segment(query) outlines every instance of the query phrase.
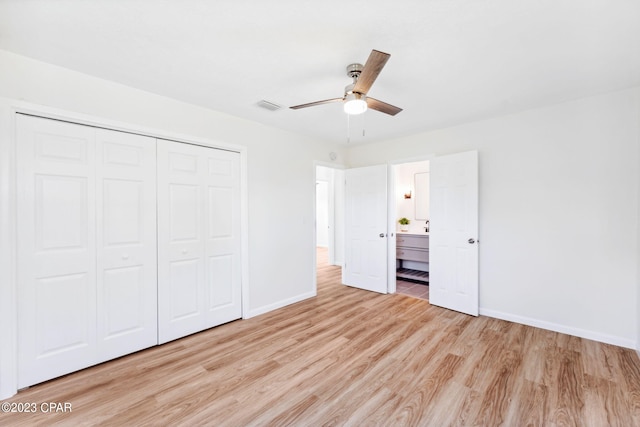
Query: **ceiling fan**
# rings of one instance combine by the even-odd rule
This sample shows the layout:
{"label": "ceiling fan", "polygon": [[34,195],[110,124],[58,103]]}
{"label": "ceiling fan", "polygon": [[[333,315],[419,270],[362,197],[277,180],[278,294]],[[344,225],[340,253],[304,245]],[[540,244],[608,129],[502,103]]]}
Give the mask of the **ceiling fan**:
{"label": "ceiling fan", "polygon": [[344,102],[344,111],[348,114],[360,114],[365,112],[369,108],[394,116],[403,110],[403,109],[367,96],[369,90],[391,55],[373,49],[364,66],[358,63],[354,63],[347,66],[347,75],[353,79],[353,83],[346,86],[344,96],[340,98],[335,98],[303,104],[290,107],[292,109],[300,109],[329,103],[340,102]]}

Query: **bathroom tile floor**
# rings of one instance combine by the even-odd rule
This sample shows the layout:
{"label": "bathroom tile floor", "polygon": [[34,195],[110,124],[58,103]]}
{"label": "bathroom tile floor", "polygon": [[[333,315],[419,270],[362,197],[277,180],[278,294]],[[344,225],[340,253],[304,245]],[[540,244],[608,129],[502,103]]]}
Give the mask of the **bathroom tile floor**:
{"label": "bathroom tile floor", "polygon": [[425,300],[429,300],[429,288],[428,284],[420,282],[415,282],[397,279],[396,286],[396,293],[406,295]]}

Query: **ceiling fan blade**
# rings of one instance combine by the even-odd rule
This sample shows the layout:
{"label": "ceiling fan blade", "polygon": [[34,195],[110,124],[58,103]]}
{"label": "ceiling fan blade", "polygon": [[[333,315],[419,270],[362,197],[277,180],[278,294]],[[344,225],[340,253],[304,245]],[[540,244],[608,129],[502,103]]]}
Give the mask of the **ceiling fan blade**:
{"label": "ceiling fan blade", "polygon": [[370,97],[366,98],[368,108],[375,110],[394,116],[403,110],[403,109]]}
{"label": "ceiling fan blade", "polygon": [[369,90],[391,55],[373,49],[364,66],[360,75],[352,91],[363,94],[366,94]]}
{"label": "ceiling fan blade", "polygon": [[319,101],[308,103],[289,107],[292,109],[298,109],[310,107],[324,104],[343,101],[344,98],[332,98],[334,99],[330,99]]}

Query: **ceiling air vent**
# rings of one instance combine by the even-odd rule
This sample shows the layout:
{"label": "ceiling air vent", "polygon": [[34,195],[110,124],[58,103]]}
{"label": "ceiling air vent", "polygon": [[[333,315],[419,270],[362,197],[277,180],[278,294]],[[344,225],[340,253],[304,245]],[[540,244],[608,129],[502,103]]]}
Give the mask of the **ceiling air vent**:
{"label": "ceiling air vent", "polygon": [[283,108],[279,105],[275,103],[268,101],[264,100],[260,100],[257,104],[259,107],[264,108],[271,111],[275,111],[280,109]]}

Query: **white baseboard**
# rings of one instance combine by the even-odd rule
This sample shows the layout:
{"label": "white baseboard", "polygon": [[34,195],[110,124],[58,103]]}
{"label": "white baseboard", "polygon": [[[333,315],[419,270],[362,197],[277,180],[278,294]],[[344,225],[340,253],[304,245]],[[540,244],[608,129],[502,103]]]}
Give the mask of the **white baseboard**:
{"label": "white baseboard", "polygon": [[318,293],[314,290],[303,294],[274,303],[269,305],[256,308],[251,310],[245,315],[245,319],[251,318],[268,312],[302,301],[309,298],[315,297]]}
{"label": "white baseboard", "polygon": [[480,308],[478,314],[509,321],[565,334],[609,344],[636,350],[636,341],[625,338],[567,326],[545,321],[493,310]]}

